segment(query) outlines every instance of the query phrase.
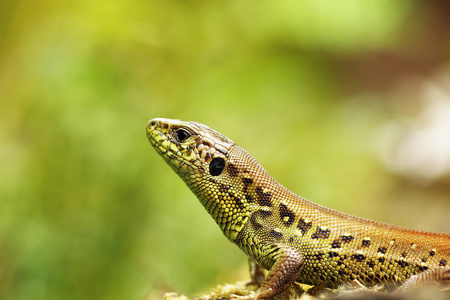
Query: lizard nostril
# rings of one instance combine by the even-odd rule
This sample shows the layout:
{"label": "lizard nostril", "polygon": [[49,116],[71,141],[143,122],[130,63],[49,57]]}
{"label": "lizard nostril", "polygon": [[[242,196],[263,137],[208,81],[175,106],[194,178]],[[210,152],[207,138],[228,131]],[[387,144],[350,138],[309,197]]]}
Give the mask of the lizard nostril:
{"label": "lizard nostril", "polygon": [[155,121],[150,121],[149,124],[150,127],[154,128],[157,124],[157,122]]}

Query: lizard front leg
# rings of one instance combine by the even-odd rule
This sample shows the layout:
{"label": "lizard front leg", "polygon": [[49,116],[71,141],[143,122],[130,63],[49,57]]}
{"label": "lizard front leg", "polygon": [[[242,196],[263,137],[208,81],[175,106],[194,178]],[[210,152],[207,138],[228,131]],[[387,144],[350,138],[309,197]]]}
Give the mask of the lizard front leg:
{"label": "lizard front leg", "polygon": [[270,259],[274,262],[266,278],[261,286],[256,293],[256,299],[268,299],[282,292],[298,278],[303,264],[303,256],[298,250],[289,246],[277,244],[273,244],[266,248],[265,251],[266,257]]}
{"label": "lizard front leg", "polygon": [[265,279],[264,269],[255,262],[250,258],[248,258],[249,268],[249,270],[251,281],[249,284],[256,284],[260,287],[263,283]]}

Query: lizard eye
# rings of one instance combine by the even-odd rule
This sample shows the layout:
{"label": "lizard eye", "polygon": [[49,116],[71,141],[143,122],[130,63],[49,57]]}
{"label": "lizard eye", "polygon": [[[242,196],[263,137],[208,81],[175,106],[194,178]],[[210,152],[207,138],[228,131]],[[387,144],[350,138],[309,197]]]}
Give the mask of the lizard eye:
{"label": "lizard eye", "polygon": [[218,158],[214,158],[210,163],[209,168],[210,173],[212,176],[216,176],[220,175],[225,167],[225,160],[222,158],[216,157]]}
{"label": "lizard eye", "polygon": [[182,129],[178,129],[176,132],[176,138],[179,142],[183,142],[190,137],[190,135],[186,130]]}

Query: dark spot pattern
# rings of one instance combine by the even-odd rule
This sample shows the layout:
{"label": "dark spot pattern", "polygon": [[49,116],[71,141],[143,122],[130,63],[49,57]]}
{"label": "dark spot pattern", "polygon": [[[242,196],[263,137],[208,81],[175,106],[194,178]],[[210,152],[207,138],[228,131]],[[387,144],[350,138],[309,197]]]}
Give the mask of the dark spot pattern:
{"label": "dark spot pattern", "polygon": [[[234,193],[233,193],[229,191],[228,190],[228,194],[238,206],[239,208],[243,209],[244,207],[244,205],[239,197],[234,195]],[[226,189],[227,186],[223,185],[223,189],[224,188]],[[219,195],[219,199],[221,198]]]}
{"label": "dark spot pattern", "polygon": [[336,252],[329,252],[328,255],[328,257],[333,258],[333,257],[337,257],[340,255]]}
{"label": "dark spot pattern", "polygon": [[336,239],[338,240],[334,240],[331,245],[332,248],[337,249],[335,248],[339,248],[341,247],[341,243],[340,239]]}
{"label": "dark spot pattern", "polygon": [[320,261],[321,260],[323,259],[324,253],[318,252],[320,253],[315,254],[315,259]]}
{"label": "dark spot pattern", "polygon": [[406,258],[407,257],[407,253],[403,253],[402,256],[404,258]]}
{"label": "dark spot pattern", "polygon": [[362,242],[362,247],[369,247],[370,245],[370,240],[367,240],[365,238]]}
{"label": "dark spot pattern", "polygon": [[447,265],[447,261],[444,259],[443,259],[439,262],[439,266],[445,267]]}
{"label": "dark spot pattern", "polygon": [[228,193],[228,192],[230,188],[230,186],[223,184],[221,184],[219,188],[219,191],[223,193]]}
{"label": "dark spot pattern", "polygon": [[239,175],[239,171],[237,169],[234,165],[235,164],[229,163],[228,164],[228,168],[227,166],[229,174],[233,177],[237,177]]}
{"label": "dark spot pattern", "polygon": [[378,247],[378,252],[384,254],[386,253],[387,249],[386,247],[380,247],[379,249]]}
{"label": "dark spot pattern", "polygon": [[242,178],[244,186],[243,191],[245,197],[247,201],[247,202],[252,203],[254,202],[252,195],[248,194],[248,186],[250,186],[253,182],[253,180],[249,178],[244,178],[246,177]]}
{"label": "dark spot pattern", "polygon": [[254,202],[254,200],[252,196],[248,194],[246,194],[244,195],[247,200],[247,202],[252,203]]}
{"label": "dark spot pattern", "polygon": [[429,255],[432,256],[436,255],[435,254],[435,252],[434,251],[430,251]]}
{"label": "dark spot pattern", "polygon": [[271,197],[271,193],[269,192],[264,193],[262,188],[261,187],[257,187],[256,190],[256,192],[258,196],[258,202],[261,206],[265,206],[272,207]]}
{"label": "dark spot pattern", "polygon": [[343,235],[340,237],[343,242],[346,243],[350,243],[354,238],[353,236],[349,235]]}
{"label": "dark spot pattern", "polygon": [[233,195],[232,194],[232,198],[233,200],[240,209],[243,209],[245,207],[240,198]]}
{"label": "dark spot pattern", "polygon": [[283,236],[284,235],[280,232],[273,230],[272,229],[269,233],[271,236],[278,240],[282,238]]}
{"label": "dark spot pattern", "polygon": [[302,235],[306,235],[305,234],[312,226],[312,222],[308,222],[308,223],[302,218],[300,218],[297,228],[302,232]]}
{"label": "dark spot pattern", "polygon": [[397,264],[401,267],[405,267],[409,266],[409,263],[407,261],[403,260],[396,260]]}
{"label": "dark spot pattern", "polygon": [[425,271],[429,269],[427,266],[424,266],[416,265],[418,268],[420,272]]}
{"label": "dark spot pattern", "polygon": [[384,263],[385,262],[385,258],[384,257],[380,257],[379,259],[378,257],[378,261],[381,263]]}
{"label": "dark spot pattern", "polygon": [[[283,204],[280,204],[279,208],[280,210],[280,217],[282,221],[285,226],[291,226],[294,222],[295,218],[295,214],[290,210],[289,210],[287,206]],[[285,218],[287,218],[286,222],[285,219]]]}
{"label": "dark spot pattern", "polygon": [[422,258],[422,262],[425,262],[423,263],[427,262],[427,258]]}
{"label": "dark spot pattern", "polygon": [[365,255],[361,254],[354,254],[350,257],[353,259],[359,262],[361,262],[365,260]]}
{"label": "dark spot pattern", "polygon": [[367,265],[371,268],[372,268],[376,265],[375,264],[372,260],[368,260],[370,261],[367,261]]}
{"label": "dark spot pattern", "polygon": [[330,233],[330,229],[323,229],[318,226],[316,230],[311,236],[312,239],[327,239],[329,237]]}
{"label": "dark spot pattern", "polygon": [[246,177],[242,178],[244,185],[251,185],[253,182],[254,181],[250,178],[244,178]]}

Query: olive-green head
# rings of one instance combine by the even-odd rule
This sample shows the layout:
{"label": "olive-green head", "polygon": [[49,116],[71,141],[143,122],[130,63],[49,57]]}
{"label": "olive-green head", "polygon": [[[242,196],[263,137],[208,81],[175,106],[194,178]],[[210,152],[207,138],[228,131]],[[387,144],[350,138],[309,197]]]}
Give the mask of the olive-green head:
{"label": "olive-green head", "polygon": [[236,168],[233,164],[233,151],[246,151],[236,146],[230,139],[202,124],[194,122],[157,118],[149,121],[146,129],[148,138],[155,149],[197,196],[201,202],[219,225],[226,236],[233,241],[248,219],[248,204],[244,194],[245,187],[237,173]]}

